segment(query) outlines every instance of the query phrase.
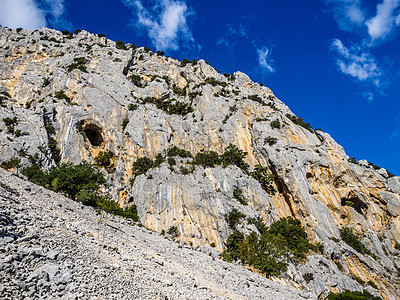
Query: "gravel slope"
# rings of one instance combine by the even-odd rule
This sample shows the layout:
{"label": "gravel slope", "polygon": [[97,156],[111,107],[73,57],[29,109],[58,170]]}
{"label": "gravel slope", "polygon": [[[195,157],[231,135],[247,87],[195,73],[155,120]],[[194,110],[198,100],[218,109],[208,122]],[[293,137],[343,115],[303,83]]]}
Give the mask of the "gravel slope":
{"label": "gravel slope", "polygon": [[[130,224],[125,219],[108,215],[100,215],[92,208],[83,206],[60,195],[20,179],[4,170],[0,169],[0,299],[36,299],[40,298],[87,299],[316,299],[315,295],[290,289],[233,264],[229,264],[200,251],[193,250],[189,246],[176,243],[144,228]],[[104,243],[104,249],[98,243]]]}

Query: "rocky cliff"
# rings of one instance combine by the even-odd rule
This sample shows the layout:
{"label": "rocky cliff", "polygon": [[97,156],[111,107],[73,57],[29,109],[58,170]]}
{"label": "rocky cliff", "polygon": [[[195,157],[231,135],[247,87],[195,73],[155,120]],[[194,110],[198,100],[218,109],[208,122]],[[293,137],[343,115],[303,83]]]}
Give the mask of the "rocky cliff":
{"label": "rocky cliff", "polygon": [[[123,44],[83,31],[74,35],[45,28],[36,31],[0,29],[0,120],[0,161],[5,168],[12,169],[7,162],[14,157],[20,157],[24,166],[35,160],[44,168],[52,168],[58,161],[78,163],[83,160],[94,162],[99,155],[108,153],[109,159],[103,168],[109,184],[106,189],[121,206],[137,205],[141,224],[157,233],[176,225],[180,233],[180,240],[194,246],[214,246],[217,251],[224,250],[224,242],[232,231],[224,216],[235,208],[249,218],[261,218],[267,225],[287,215],[300,220],[313,242],[324,244],[324,254],[311,253],[304,264],[291,264],[287,272],[275,279],[289,286],[311,292],[323,298],[330,291],[363,290],[362,281],[376,284],[365,288],[387,299],[397,299],[400,295],[399,284],[400,250],[396,243],[400,242],[400,178],[367,162],[350,160],[343,149],[325,132],[313,129],[299,118],[265,86],[251,81],[244,73],[221,74],[204,60],[179,61],[144,48]],[[231,145],[246,152],[245,161],[249,166],[247,171],[234,164],[209,167],[191,164],[191,158],[178,156],[158,164],[143,174],[134,174],[135,161],[144,157],[154,160],[158,154],[166,155],[173,145],[193,155],[214,151],[221,156]],[[339,229],[348,225],[361,236],[371,255],[359,253],[341,240]],[[271,179],[265,184],[250,173],[261,166],[264,177]],[[242,233],[256,228],[244,219],[238,228]],[[314,280],[306,282],[301,274],[314,273]],[[241,196],[233,195],[238,190]]]}

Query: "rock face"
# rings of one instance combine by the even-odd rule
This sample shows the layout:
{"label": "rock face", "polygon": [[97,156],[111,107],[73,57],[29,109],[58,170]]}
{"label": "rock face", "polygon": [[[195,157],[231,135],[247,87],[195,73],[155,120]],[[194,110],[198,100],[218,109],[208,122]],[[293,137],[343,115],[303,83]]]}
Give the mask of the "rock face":
{"label": "rock face", "polygon": [[[57,153],[49,144],[53,138],[60,149],[59,160],[77,163],[83,160],[91,161],[103,151],[111,151],[112,158],[106,171],[109,184],[108,191],[121,206],[137,205],[141,223],[157,233],[176,225],[181,233],[180,240],[195,246],[209,246],[214,243],[217,250],[222,251],[227,237],[231,232],[224,215],[235,207],[248,217],[261,217],[267,225],[287,215],[299,219],[313,241],[322,243],[325,248],[324,255],[311,254],[304,265],[291,265],[287,273],[276,279],[290,286],[324,296],[330,291],[359,290],[363,288],[353,277],[375,283],[381,296],[388,300],[400,298],[399,283],[400,251],[394,247],[400,240],[400,179],[364,161],[352,162],[341,147],[327,133],[311,129],[292,113],[268,88],[253,82],[242,72],[222,75],[204,61],[181,62],[144,48],[117,49],[114,41],[83,31],[73,36],[45,28],[32,32],[0,28],[0,87],[1,97],[0,118],[10,122],[0,122],[0,163],[7,167],[6,161],[18,156],[26,166],[32,158],[48,169],[57,163]],[[258,181],[235,165],[207,168],[189,165],[190,159],[176,157],[175,164],[166,162],[136,177],[132,173],[132,166],[137,159],[143,157],[154,159],[158,153],[164,154],[174,145],[195,155],[203,150],[222,154],[231,143],[247,153],[246,160],[252,171],[257,164],[263,166],[274,179],[269,190],[262,187]],[[362,241],[374,255],[363,255],[340,240],[339,228],[349,226],[362,236]],[[233,198],[234,189],[242,190],[246,205]],[[314,272],[314,280],[306,283],[301,274]],[[246,231],[252,226],[244,222],[240,230]],[[344,267],[340,271],[334,261]]]}

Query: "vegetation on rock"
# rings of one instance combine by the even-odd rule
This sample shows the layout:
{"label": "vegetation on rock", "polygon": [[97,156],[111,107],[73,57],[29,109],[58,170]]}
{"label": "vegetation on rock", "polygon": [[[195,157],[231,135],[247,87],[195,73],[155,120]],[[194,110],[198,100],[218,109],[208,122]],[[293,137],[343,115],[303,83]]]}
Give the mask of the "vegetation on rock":
{"label": "vegetation on rock", "polygon": [[[307,235],[305,231],[301,226],[300,221],[290,217],[283,218],[275,222],[267,229],[263,223],[256,224],[259,229],[259,234],[253,231],[250,235],[246,236],[236,230],[230,235],[225,243],[225,249],[221,256],[224,260],[231,261],[239,260],[244,264],[255,267],[267,276],[276,276],[287,270],[288,259],[297,260],[304,259],[311,246]],[[226,218],[232,219],[231,224],[236,226],[237,222],[242,218],[242,214],[235,211]]]}
{"label": "vegetation on rock", "polygon": [[340,235],[344,242],[348,244],[350,246],[355,250],[363,254],[370,254],[371,256],[371,251],[362,243],[357,235],[353,232],[352,228],[348,227],[343,227],[340,231]]}
{"label": "vegetation on rock", "polygon": [[330,293],[327,298],[327,300],[381,300],[381,298],[376,296],[374,296],[366,290],[362,292],[345,290],[344,292],[338,293]]}

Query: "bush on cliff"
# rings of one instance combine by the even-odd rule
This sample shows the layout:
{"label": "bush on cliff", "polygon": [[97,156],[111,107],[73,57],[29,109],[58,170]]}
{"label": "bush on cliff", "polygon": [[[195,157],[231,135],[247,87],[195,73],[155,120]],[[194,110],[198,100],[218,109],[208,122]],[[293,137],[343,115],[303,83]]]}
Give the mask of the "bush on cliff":
{"label": "bush on cliff", "polygon": [[22,172],[30,180],[35,183],[46,187],[63,194],[74,200],[78,201],[85,205],[96,207],[112,214],[126,217],[131,219],[136,222],[139,221],[136,205],[133,205],[126,209],[122,209],[119,205],[108,196],[100,195],[99,192],[100,186],[106,183],[105,177],[96,165],[84,161],[77,165],[70,163],[63,163],[56,167],[48,171],[41,170],[38,163],[34,162],[32,166],[24,168]]}
{"label": "bush on cliff", "polygon": [[300,221],[290,217],[280,219],[272,224],[269,229],[259,220],[249,220],[256,223],[256,227],[260,229],[258,234],[254,232],[246,236],[236,230],[230,235],[225,243],[225,249],[221,256],[223,259],[228,261],[239,260],[244,264],[255,267],[267,276],[276,276],[286,271],[289,259],[296,260],[303,259],[311,247],[307,234],[300,224]]}

